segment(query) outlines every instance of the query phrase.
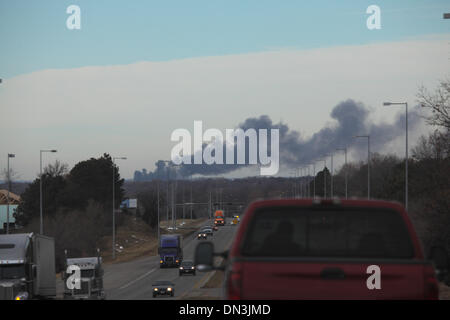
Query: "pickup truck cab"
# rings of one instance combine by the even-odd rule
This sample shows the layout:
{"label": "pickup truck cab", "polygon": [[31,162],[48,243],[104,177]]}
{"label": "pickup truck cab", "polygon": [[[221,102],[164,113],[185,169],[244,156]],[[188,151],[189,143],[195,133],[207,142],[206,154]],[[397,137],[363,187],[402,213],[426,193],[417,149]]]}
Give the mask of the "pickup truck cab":
{"label": "pickup truck cab", "polygon": [[[247,208],[229,252],[215,254],[213,244],[209,242],[202,243],[196,248],[195,263],[199,271],[215,269],[225,269],[224,291],[226,299],[437,299],[439,294],[437,280],[432,262],[425,259],[417,236],[404,208],[398,203],[364,200],[280,200],[255,201]],[[445,251],[437,250],[440,262],[438,274],[447,274],[449,267],[448,256]],[[213,262],[214,255],[220,255],[226,258],[222,267],[214,267]]]}

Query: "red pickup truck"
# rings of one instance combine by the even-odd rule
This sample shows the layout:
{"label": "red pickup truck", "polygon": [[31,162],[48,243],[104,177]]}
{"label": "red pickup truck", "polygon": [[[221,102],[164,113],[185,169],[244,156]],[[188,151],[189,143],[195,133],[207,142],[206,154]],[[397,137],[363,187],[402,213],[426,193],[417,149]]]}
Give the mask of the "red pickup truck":
{"label": "red pickup truck", "polygon": [[[195,260],[199,270],[223,269],[226,273],[224,285],[226,299],[438,299],[439,289],[434,267],[431,261],[426,260],[413,227],[403,207],[397,203],[381,201],[357,200],[281,200],[256,201],[247,208],[229,252],[219,254],[214,252],[213,243],[202,243],[197,246]],[[449,259],[445,250],[436,250],[441,275],[449,270]],[[226,259],[221,267],[213,267],[213,259],[215,255],[221,255]]]}

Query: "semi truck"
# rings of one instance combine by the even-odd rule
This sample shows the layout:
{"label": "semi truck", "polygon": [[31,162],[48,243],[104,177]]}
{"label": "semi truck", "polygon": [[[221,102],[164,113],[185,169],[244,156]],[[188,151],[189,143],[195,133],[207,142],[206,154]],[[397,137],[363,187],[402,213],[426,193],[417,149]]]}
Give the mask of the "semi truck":
{"label": "semi truck", "polygon": [[225,225],[225,221],[224,214],[223,210],[216,210],[214,216],[214,225],[219,226],[223,226]]}
{"label": "semi truck", "polygon": [[181,263],[183,259],[182,240],[182,235],[176,234],[167,234],[165,235],[161,235],[158,249],[158,253],[160,256],[160,268],[167,267],[178,267]]}
{"label": "semi truck", "polygon": [[[102,266],[102,260],[99,249],[97,249],[97,257],[71,258],[67,258],[67,250],[65,250],[65,271],[62,272],[61,278],[64,284],[64,299],[70,299],[85,300],[89,299],[98,300],[103,300],[106,298],[103,286],[103,276],[104,272]],[[69,288],[71,274],[66,272],[69,266],[75,266],[79,271],[79,282],[76,287],[73,283]]]}
{"label": "semi truck", "polygon": [[19,300],[56,298],[55,258],[55,250],[54,239],[42,235],[31,233],[25,234],[14,234],[0,235],[0,300]]}

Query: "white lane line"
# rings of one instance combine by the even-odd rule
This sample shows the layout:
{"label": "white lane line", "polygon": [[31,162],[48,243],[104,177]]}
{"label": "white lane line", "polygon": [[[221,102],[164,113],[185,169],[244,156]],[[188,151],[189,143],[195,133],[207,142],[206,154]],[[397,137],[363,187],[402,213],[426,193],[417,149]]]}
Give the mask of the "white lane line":
{"label": "white lane line", "polygon": [[156,270],[157,269],[152,269],[146,273],[142,275],[136,279],[130,282],[119,288],[119,290],[125,289],[126,288],[140,280],[144,278]]}

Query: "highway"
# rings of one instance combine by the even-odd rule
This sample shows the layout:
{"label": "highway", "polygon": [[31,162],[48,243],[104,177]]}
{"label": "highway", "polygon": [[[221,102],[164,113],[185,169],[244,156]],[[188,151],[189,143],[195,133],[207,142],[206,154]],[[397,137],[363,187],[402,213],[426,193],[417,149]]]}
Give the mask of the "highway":
{"label": "highway", "polygon": [[[194,290],[199,289],[207,280],[212,272],[197,272],[196,276],[188,275],[179,276],[179,268],[165,268],[161,269],[159,266],[159,256],[149,256],[126,262],[107,265],[104,266],[104,286],[106,294],[106,299],[121,300],[140,300],[153,299],[152,292],[152,282],[159,280],[169,280],[175,284],[175,297],[158,296],[154,299],[175,299],[195,298],[189,294]],[[227,224],[214,232],[214,236],[208,237],[208,241],[213,241],[217,252],[228,249],[231,244],[235,234],[237,227],[229,224],[230,219],[227,219]],[[184,260],[194,260],[194,254],[196,246],[200,241],[206,241],[196,239],[196,232],[192,235],[183,239],[183,248]],[[62,297],[63,287],[62,282],[59,278],[57,282],[58,297]]]}

